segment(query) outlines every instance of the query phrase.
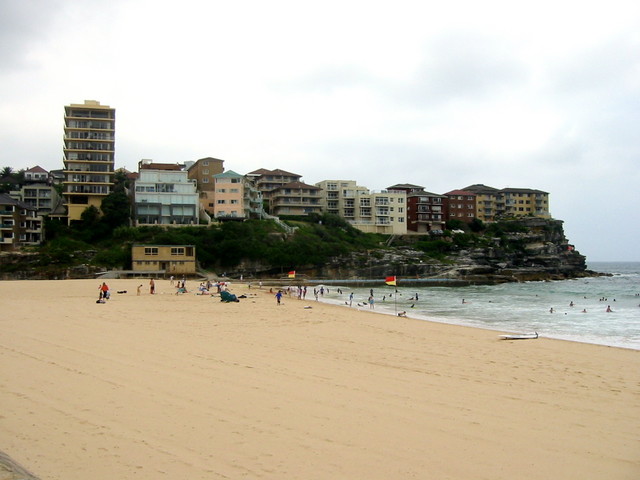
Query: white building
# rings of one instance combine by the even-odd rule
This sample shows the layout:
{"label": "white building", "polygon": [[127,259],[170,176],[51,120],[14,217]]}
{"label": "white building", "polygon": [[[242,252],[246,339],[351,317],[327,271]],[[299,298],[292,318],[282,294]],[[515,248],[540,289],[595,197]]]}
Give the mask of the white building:
{"label": "white building", "polygon": [[142,160],[139,164],[138,178],[135,182],[134,197],[134,218],[137,225],[197,225],[199,221],[199,197],[196,187],[196,181],[188,178],[188,173],[182,165],[153,163],[149,160]]}

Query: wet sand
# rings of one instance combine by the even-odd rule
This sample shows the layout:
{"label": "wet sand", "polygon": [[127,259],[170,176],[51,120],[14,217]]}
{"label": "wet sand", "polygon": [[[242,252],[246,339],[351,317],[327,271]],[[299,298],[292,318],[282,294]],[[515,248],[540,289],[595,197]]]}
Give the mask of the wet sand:
{"label": "wet sand", "polygon": [[[544,339],[503,342],[496,332],[402,318],[285,297],[280,307],[267,290],[232,284],[232,293],[252,295],[238,303],[221,303],[218,298],[188,294],[176,296],[168,281],[157,281],[157,295],[148,294],[148,280],[109,280],[113,297],[105,304],[96,304],[99,281],[92,280],[0,282],[2,313],[0,324],[0,449],[39,478],[64,480],[265,478],[270,479],[386,479],[422,478],[459,479],[640,478],[640,351]],[[136,296],[136,286],[143,283],[142,295]]]}

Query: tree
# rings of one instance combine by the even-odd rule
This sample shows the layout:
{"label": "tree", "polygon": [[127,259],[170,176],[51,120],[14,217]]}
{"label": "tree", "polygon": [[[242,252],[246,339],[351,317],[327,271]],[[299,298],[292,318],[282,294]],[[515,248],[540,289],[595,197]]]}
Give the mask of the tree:
{"label": "tree", "polygon": [[116,190],[103,199],[101,206],[104,217],[100,220],[111,230],[121,226],[128,226],[131,217],[130,208],[130,201],[123,188],[116,191]]}
{"label": "tree", "polygon": [[470,222],[469,226],[470,230],[475,233],[478,233],[484,230],[485,226],[483,222],[479,219],[475,218]]}

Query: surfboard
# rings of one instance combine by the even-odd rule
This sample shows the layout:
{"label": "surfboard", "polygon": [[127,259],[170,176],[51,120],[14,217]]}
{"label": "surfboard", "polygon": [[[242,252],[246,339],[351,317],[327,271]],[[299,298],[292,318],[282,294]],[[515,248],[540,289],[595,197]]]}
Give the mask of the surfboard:
{"label": "surfboard", "polygon": [[500,339],[501,338],[505,340],[512,340],[533,339],[537,339],[538,337],[537,331],[532,334],[510,334],[500,335]]}

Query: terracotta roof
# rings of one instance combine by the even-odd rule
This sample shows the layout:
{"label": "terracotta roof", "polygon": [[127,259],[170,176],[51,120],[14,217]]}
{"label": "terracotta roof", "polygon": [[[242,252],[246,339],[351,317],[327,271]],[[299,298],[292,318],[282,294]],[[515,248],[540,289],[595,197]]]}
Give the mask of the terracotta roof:
{"label": "terracotta roof", "polygon": [[475,196],[476,194],[475,192],[464,190],[453,190],[444,194],[445,195],[467,195],[467,196],[471,195]]}
{"label": "terracotta roof", "polygon": [[322,188],[312,185],[297,181],[294,182],[290,182],[279,187],[275,189],[277,190],[284,189],[303,189],[318,190],[322,190]]}
{"label": "terracotta roof", "polygon": [[477,193],[497,193],[499,190],[493,187],[487,186],[483,184],[476,184],[465,187],[461,190],[464,190],[469,191]]}
{"label": "terracotta roof", "polygon": [[254,175],[266,175],[287,176],[291,176],[302,177],[302,175],[297,174],[285,171],[280,169],[270,170],[262,168],[259,169],[251,172],[249,172],[249,174]]}
{"label": "terracotta roof", "polygon": [[26,172],[39,173],[48,173],[46,170],[39,166],[36,166],[26,170]]}

